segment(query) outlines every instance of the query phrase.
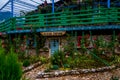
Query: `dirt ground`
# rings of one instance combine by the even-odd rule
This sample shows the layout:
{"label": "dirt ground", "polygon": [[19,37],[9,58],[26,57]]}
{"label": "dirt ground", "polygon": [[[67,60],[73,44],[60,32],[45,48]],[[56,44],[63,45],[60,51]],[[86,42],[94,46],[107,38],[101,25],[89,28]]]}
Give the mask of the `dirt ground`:
{"label": "dirt ground", "polygon": [[26,77],[27,78],[29,78],[31,80],[111,80],[111,78],[112,76],[117,77],[119,77],[119,80],[120,80],[120,68],[108,71],[104,72],[89,73],[85,74],[75,75],[64,76],[51,78],[42,78],[36,79],[36,77],[39,71],[43,71],[44,70],[43,67],[45,66],[41,66],[37,68],[36,68],[31,71],[24,74]]}

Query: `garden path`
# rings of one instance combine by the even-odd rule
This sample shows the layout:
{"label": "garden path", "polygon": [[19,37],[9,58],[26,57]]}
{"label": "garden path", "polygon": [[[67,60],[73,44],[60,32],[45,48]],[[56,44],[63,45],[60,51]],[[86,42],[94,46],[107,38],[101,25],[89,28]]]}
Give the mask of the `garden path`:
{"label": "garden path", "polygon": [[59,77],[49,78],[45,78],[35,79],[35,78],[40,70],[43,71],[44,70],[44,66],[46,65],[41,65],[43,66],[40,66],[36,68],[31,71],[24,74],[26,77],[27,78],[29,78],[31,80],[110,80],[110,79],[112,76],[119,77],[119,80],[120,80],[120,68],[108,71],[104,72],[102,72],[91,73],[76,75],[72,75]]}

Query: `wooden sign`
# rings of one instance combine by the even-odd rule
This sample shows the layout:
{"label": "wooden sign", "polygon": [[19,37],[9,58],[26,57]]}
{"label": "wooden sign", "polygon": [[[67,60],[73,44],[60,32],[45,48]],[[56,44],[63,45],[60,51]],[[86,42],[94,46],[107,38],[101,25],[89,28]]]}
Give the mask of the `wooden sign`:
{"label": "wooden sign", "polygon": [[65,31],[61,31],[57,32],[41,32],[41,35],[46,36],[61,36],[65,34],[67,32]]}

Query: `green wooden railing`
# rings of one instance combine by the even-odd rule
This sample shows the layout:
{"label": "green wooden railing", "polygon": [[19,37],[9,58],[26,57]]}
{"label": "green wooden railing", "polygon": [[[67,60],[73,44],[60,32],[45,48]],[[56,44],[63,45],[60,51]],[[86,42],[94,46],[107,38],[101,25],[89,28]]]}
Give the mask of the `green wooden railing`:
{"label": "green wooden railing", "polygon": [[27,16],[19,17],[15,17],[4,22],[0,24],[0,32],[10,31],[11,30],[15,30],[19,28],[25,29],[38,28],[47,27],[45,28],[50,27],[56,27],[65,26],[69,26],[80,25],[78,26],[84,25],[88,25],[101,24],[116,23],[120,23],[120,8],[100,8],[98,9],[89,9],[85,10],[71,11],[58,12],[53,14],[54,13],[42,14],[36,14]]}

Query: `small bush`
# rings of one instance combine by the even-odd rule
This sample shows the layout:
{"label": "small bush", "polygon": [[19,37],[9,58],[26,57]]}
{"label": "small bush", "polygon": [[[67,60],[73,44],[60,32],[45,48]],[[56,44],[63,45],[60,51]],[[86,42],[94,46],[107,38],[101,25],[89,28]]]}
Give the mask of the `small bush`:
{"label": "small bush", "polygon": [[64,64],[64,68],[69,68],[71,66],[68,64]]}
{"label": "small bush", "polygon": [[47,62],[47,58],[43,57],[40,57],[40,61],[43,63],[46,63]]}
{"label": "small bush", "polygon": [[30,65],[30,61],[27,59],[23,61],[23,66],[26,67]]}
{"label": "small bush", "polygon": [[59,66],[58,65],[54,65],[50,68],[53,70],[58,70],[59,68]]}
{"label": "small bush", "polygon": [[95,62],[93,59],[86,57],[88,56],[82,55],[78,55],[80,56],[76,56],[73,58],[74,57],[69,57],[67,58],[67,62],[68,66],[66,67],[71,68],[91,68]]}
{"label": "small bush", "polygon": [[56,51],[51,57],[51,61],[53,65],[57,65],[61,67],[64,67],[63,64],[66,64],[66,61],[64,52],[60,50]]}
{"label": "small bush", "polygon": [[27,79],[24,75],[21,79],[22,80],[29,80],[31,79]]}
{"label": "small bush", "polygon": [[29,62],[33,64],[34,63],[38,62],[39,61],[39,57],[37,56],[31,56],[27,59],[29,59]]}
{"label": "small bush", "polygon": [[22,67],[21,63],[18,62],[18,60],[17,56],[12,50],[7,53],[10,53],[6,55],[4,52],[4,51],[1,47],[0,50],[0,80],[20,80],[20,79],[22,75]]}
{"label": "small bush", "polygon": [[111,58],[114,60],[110,63],[113,64],[118,64],[119,66],[120,62],[120,56],[115,55]]}

